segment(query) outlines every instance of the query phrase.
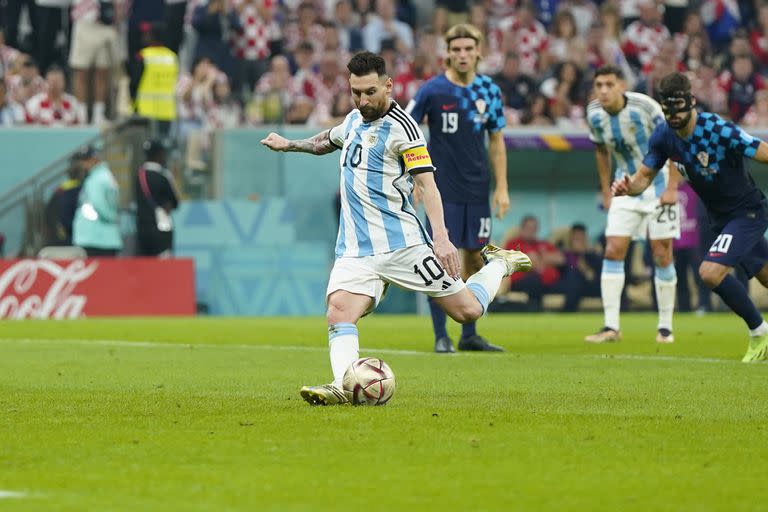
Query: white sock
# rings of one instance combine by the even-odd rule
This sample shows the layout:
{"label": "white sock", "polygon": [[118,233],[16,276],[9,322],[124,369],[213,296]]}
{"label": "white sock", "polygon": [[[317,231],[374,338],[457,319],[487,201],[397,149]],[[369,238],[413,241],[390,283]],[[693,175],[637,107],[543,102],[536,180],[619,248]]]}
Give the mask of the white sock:
{"label": "white sock", "polygon": [[96,102],[93,104],[92,117],[92,124],[98,125],[104,122],[105,118],[105,106],[104,102]]}
{"label": "white sock", "polygon": [[359,356],[359,345],[358,330],[355,324],[351,323],[337,323],[328,327],[330,359],[334,377],[333,384],[341,389],[343,377],[348,368]]}
{"label": "white sock", "polygon": [[601,275],[601,295],[604,311],[604,326],[618,331],[620,327],[619,317],[621,302],[621,294],[625,283],[624,262],[604,259]]}
{"label": "white sock", "polygon": [[764,320],[763,323],[755,329],[751,330],[750,331],[750,336],[761,336],[765,334],[768,334],[768,323]]}
{"label": "white sock", "polygon": [[467,281],[467,286],[477,299],[483,309],[483,313],[485,313],[489,304],[494,298],[505,275],[507,270],[506,264],[501,259],[494,259],[484,266],[476,273],[469,277]]}
{"label": "white sock", "polygon": [[675,303],[677,277],[674,265],[672,264],[666,267],[655,267],[655,277],[654,282],[659,313],[658,329],[666,328],[672,331],[672,320]]}

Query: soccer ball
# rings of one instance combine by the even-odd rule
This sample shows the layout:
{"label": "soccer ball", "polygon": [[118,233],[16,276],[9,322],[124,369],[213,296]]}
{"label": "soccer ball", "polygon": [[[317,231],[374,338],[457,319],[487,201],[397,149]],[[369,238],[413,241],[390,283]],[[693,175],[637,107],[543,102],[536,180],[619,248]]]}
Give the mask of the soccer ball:
{"label": "soccer ball", "polygon": [[347,369],[343,378],[343,388],[351,397],[351,402],[356,405],[385,405],[392,397],[396,388],[396,383],[394,374],[388,365],[378,358],[368,357],[355,360]]}

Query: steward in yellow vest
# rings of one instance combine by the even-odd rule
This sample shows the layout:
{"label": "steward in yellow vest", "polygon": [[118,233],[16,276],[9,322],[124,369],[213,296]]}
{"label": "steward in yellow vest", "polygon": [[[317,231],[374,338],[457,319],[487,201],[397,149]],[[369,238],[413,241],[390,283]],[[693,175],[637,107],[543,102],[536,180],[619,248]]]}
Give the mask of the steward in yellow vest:
{"label": "steward in yellow vest", "polygon": [[179,71],[178,56],[171,50],[163,46],[147,46],[139,52],[140,66],[143,68],[134,97],[136,113],[142,116],[161,121],[172,121],[176,119],[176,89]]}

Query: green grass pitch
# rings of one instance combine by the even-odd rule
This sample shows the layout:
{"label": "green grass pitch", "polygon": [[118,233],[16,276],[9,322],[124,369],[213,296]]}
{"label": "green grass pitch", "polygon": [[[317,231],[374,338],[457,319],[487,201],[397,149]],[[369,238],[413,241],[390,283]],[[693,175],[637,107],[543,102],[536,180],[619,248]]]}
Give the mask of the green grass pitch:
{"label": "green grass pitch", "polygon": [[433,355],[429,318],[377,315],[360,321],[362,355],[379,355],[391,365],[398,379],[398,392],[385,407],[311,407],[298,396],[299,386],[330,381],[324,319],[156,319],[0,322],[0,511],[299,511],[485,511],[644,511],[767,510],[768,458],[768,365],[738,363],[746,348],[746,329],[735,315],[675,316],[677,342],[668,347],[655,344],[655,314],[623,315],[624,342],[592,347],[581,339],[601,325],[601,315],[496,315],[481,320],[481,333],[509,350],[502,354]]}

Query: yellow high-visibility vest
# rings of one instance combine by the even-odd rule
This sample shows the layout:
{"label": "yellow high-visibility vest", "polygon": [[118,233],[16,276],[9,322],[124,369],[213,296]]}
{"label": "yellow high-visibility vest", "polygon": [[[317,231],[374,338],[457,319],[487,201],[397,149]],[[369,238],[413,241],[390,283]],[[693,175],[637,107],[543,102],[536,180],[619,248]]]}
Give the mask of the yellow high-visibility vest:
{"label": "yellow high-visibility vest", "polygon": [[163,121],[171,121],[176,119],[176,90],[179,68],[177,55],[170,49],[159,46],[149,46],[140,51],[144,64],[144,68],[137,91],[136,106],[137,113],[142,116]]}

